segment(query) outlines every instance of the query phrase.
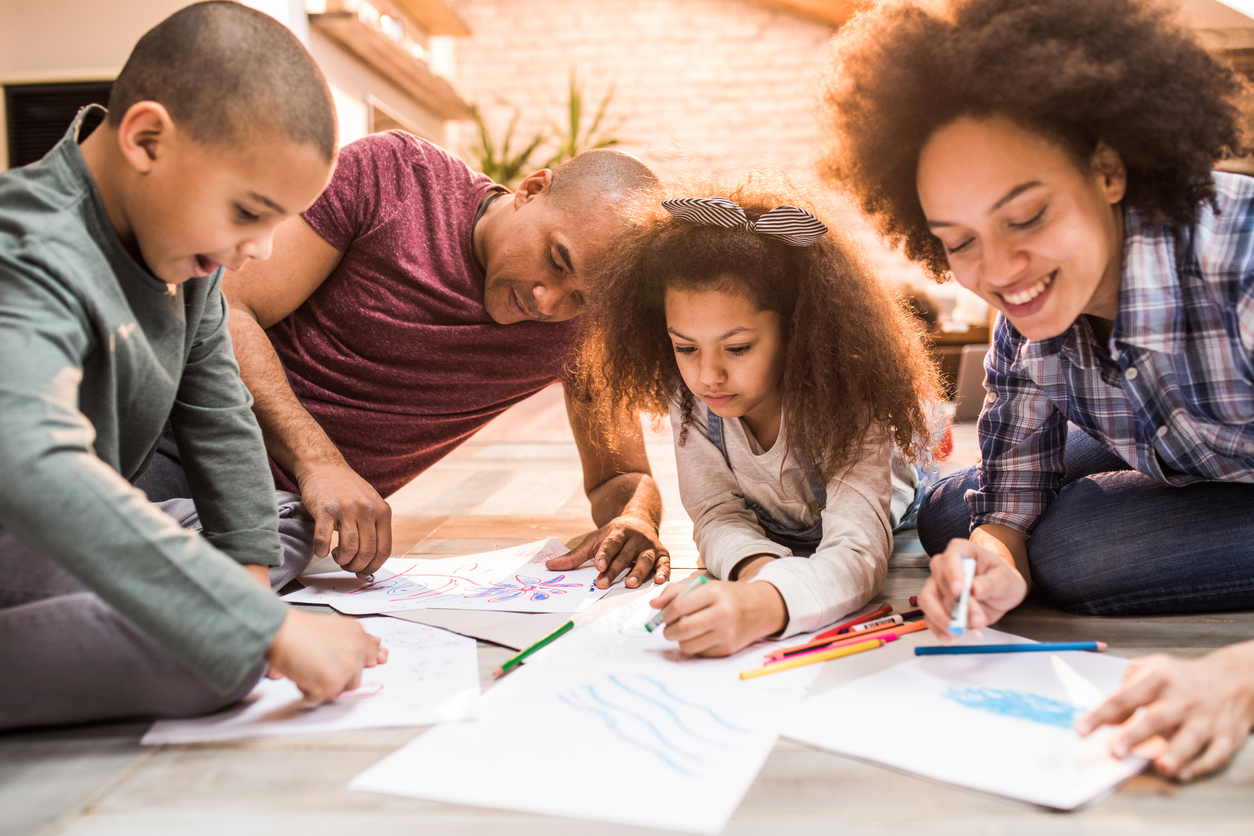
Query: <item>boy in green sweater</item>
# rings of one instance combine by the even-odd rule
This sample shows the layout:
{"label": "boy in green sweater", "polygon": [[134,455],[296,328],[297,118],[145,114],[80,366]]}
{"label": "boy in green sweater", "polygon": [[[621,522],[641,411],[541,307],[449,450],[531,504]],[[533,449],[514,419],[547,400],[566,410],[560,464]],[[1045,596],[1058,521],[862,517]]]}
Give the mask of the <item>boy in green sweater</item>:
{"label": "boy in green sweater", "polygon": [[[384,661],[385,651],[353,621],[292,611],[270,591],[270,570],[284,561],[273,486],[261,437],[232,354],[220,281],[224,271],[268,256],[273,228],[312,203],[328,181],[335,159],[335,115],[325,80],[299,42],[271,17],[230,2],[210,2],[186,7],[143,36],[114,85],[106,122],[84,138],[83,111],[57,147],[38,163],[0,175],[0,681],[0,729],[135,716],[181,716],[217,710],[248,693],[268,663],[271,674],[288,676],[313,700],[326,700],[358,685],[362,667]],[[194,507],[150,503],[131,483],[146,466],[168,420],[175,433],[192,488]]]}

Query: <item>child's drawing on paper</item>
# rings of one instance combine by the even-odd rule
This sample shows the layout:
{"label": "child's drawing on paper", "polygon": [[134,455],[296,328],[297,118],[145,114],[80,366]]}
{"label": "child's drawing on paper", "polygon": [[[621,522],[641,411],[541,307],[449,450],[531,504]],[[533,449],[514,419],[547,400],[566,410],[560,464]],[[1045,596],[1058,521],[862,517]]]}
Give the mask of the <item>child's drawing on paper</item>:
{"label": "child's drawing on paper", "polygon": [[592,590],[597,571],[593,566],[565,572],[545,570],[543,562],[567,552],[560,542],[551,539],[481,554],[436,559],[390,558],[368,584],[350,573],[342,572],[301,578],[304,589],[284,597],[290,602],[324,604],[349,614],[381,613],[427,608],[511,611],[518,612],[576,612]]}
{"label": "child's drawing on paper", "polygon": [[1073,728],[1082,709],[1072,704],[1038,695],[1011,690],[985,687],[958,689],[951,687],[941,697],[966,707],[1004,716],[1067,729]]}
{"label": "child's drawing on paper", "polygon": [[726,720],[707,706],[679,697],[664,683],[650,676],[634,675],[609,675],[600,682],[582,686],[559,696],[559,700],[574,709],[597,718],[614,737],[626,744],[649,753],[662,765],[681,775],[695,777],[703,768],[735,748],[735,736],[750,734],[748,730]]}

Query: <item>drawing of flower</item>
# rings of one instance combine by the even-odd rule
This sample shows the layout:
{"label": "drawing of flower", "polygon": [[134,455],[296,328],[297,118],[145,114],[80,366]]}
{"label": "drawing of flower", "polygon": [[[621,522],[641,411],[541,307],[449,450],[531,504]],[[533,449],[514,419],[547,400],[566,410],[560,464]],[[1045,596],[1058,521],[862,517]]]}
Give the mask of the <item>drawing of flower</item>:
{"label": "drawing of flower", "polygon": [[466,599],[485,598],[492,603],[506,601],[522,596],[529,596],[532,601],[545,601],[553,595],[566,594],[566,589],[576,589],[585,587],[583,583],[561,583],[566,576],[561,575],[545,580],[515,574],[512,580],[493,582],[486,585],[484,589],[466,595]]}

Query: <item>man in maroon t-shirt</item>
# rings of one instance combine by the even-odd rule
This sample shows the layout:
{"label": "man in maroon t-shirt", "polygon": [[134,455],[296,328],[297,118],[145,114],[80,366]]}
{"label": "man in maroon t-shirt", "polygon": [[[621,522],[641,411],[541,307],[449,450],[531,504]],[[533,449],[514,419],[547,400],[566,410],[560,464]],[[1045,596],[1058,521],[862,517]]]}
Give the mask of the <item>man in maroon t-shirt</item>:
{"label": "man in maroon t-shirt", "polygon": [[[298,492],[315,521],[314,554],[327,555],[333,529],[340,533],[334,559],[351,572],[371,573],[391,554],[391,510],[385,499],[501,412],[559,379],[572,352],[576,318],[586,305],[589,285],[614,240],[628,195],[657,186],[657,178],[630,155],[607,150],[588,152],[554,169],[533,173],[512,194],[432,144],[398,130],[367,137],[343,147],[332,183],[308,212],[276,231],[273,257],[227,277],[223,286],[231,307],[230,328],[243,379],[252,392],[278,488]],[[629,567],[628,586],[669,577],[669,556],[657,537],[661,498],[651,477],[638,418],[632,417],[612,437],[568,391],[567,404],[598,532],[550,568],[568,569],[594,559],[604,587]]]}

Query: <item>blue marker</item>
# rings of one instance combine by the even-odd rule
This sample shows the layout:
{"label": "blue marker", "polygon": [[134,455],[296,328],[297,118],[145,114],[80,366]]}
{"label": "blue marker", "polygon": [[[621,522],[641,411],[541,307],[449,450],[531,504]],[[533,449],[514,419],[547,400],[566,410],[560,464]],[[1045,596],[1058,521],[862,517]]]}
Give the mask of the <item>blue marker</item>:
{"label": "blue marker", "polygon": [[959,637],[965,634],[968,624],[969,601],[977,562],[974,557],[964,556],[962,560],[963,574],[963,587],[959,598],[953,610],[948,630],[953,635]]}

